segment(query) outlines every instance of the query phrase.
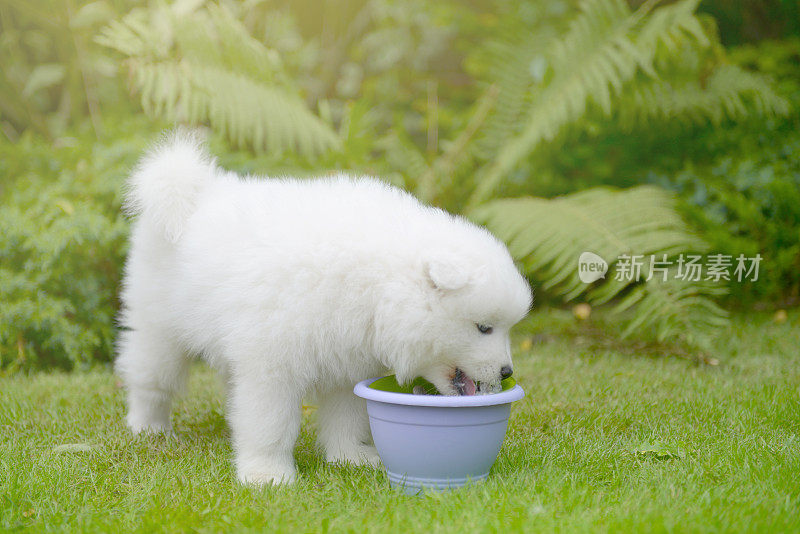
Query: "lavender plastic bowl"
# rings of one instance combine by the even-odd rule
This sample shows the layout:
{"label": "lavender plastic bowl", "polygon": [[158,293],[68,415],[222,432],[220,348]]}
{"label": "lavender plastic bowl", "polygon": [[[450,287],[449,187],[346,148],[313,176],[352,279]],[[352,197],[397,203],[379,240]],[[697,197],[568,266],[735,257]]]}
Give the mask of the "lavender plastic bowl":
{"label": "lavender plastic bowl", "polygon": [[459,487],[487,477],[503,443],[512,402],[524,398],[524,390],[511,378],[504,379],[501,393],[478,396],[415,395],[411,393],[414,384],[399,386],[394,376],[364,380],[355,386],[354,394],[367,400],[367,408],[373,439],[392,486],[397,487],[409,494],[415,494],[426,488],[441,490]]}

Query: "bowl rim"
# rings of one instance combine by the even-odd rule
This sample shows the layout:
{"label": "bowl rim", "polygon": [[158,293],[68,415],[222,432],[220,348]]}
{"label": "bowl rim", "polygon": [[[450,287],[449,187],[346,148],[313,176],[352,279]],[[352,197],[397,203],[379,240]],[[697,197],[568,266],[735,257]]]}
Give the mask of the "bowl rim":
{"label": "bowl rim", "polygon": [[399,405],[455,408],[464,407],[471,407],[490,406],[506,404],[522,399],[525,394],[521,386],[517,384],[509,390],[494,394],[485,395],[463,396],[417,395],[405,393],[390,392],[369,388],[370,384],[383,377],[375,377],[358,382],[353,389],[354,394],[367,400]]}

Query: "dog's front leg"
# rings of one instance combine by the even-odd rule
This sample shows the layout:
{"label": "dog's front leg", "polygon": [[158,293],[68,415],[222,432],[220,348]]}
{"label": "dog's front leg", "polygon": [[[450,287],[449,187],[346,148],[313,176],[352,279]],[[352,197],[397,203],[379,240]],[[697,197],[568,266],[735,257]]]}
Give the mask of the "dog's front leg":
{"label": "dog's front leg", "polygon": [[293,455],[293,451],[298,434],[301,420],[300,402],[301,395],[287,386],[287,382],[284,378],[251,372],[237,372],[230,391],[230,421],[236,458],[237,476],[241,482],[253,484],[267,484],[290,483],[297,477]]}
{"label": "dog's front leg", "polygon": [[320,444],[325,451],[327,462],[350,463],[357,465],[377,465],[380,461],[375,447],[371,443],[371,434],[366,409],[366,402],[354,394],[350,385],[345,388],[334,390],[320,396],[317,417],[318,437]]}

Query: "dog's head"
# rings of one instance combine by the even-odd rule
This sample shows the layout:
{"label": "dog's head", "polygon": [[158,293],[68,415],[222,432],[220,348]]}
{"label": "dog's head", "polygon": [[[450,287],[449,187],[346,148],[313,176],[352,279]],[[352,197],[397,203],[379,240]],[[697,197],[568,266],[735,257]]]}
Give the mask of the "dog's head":
{"label": "dog's head", "polygon": [[436,386],[440,393],[447,395],[468,395],[499,392],[501,380],[512,373],[513,367],[510,348],[509,330],[526,315],[531,305],[532,299],[530,286],[515,266],[505,246],[486,232],[482,232],[478,246],[456,248],[431,251],[417,265],[419,302],[415,303],[420,317],[410,332],[406,332],[407,348],[414,347],[415,357],[394,366],[399,380],[406,381],[420,375]]}

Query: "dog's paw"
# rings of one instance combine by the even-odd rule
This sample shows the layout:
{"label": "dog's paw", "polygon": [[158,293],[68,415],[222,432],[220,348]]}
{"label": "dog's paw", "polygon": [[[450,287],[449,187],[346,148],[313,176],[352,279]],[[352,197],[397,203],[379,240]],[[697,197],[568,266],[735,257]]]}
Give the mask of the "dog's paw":
{"label": "dog's paw", "polygon": [[294,483],[297,477],[296,473],[250,472],[245,473],[241,473],[238,478],[241,483],[254,486],[261,486],[285,484],[290,484]]}
{"label": "dog's paw", "polygon": [[364,465],[376,467],[380,465],[380,459],[375,447],[371,445],[362,444],[348,449],[340,449],[336,451],[327,453],[326,460],[332,463],[347,463],[358,466]]}
{"label": "dog's paw", "polygon": [[244,484],[258,486],[285,484],[290,484],[294,483],[297,477],[296,469],[293,465],[289,466],[272,465],[265,463],[262,465],[253,465],[241,466],[237,469],[237,473],[239,481]]}
{"label": "dog's paw", "polygon": [[158,421],[135,420],[128,417],[127,425],[131,432],[136,435],[143,434],[162,434],[166,436],[170,436],[173,435],[173,429],[170,422]]}

